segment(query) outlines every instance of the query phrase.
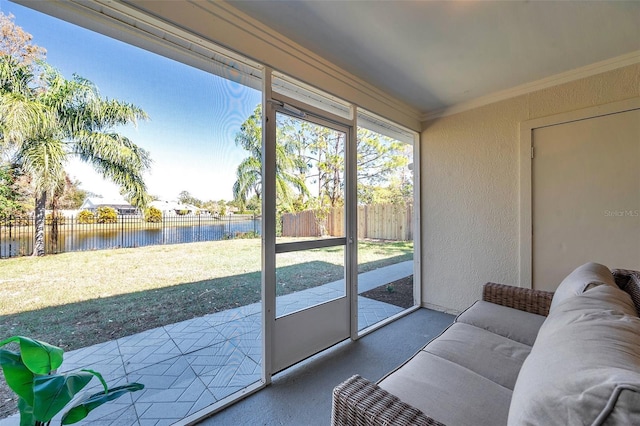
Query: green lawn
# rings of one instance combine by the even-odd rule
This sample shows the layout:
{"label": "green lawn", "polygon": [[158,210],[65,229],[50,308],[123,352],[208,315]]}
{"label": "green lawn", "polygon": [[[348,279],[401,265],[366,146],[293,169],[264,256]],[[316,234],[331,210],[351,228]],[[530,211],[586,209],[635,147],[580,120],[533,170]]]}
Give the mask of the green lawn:
{"label": "green lawn", "polygon": [[[66,253],[37,258],[29,257],[0,260],[0,338],[18,334],[37,338],[70,350],[114,339],[152,328],[260,301],[261,274],[260,239],[239,239],[233,240],[84,252]],[[336,247],[302,252],[286,253],[277,255],[277,294],[282,295],[342,278],[344,250]],[[409,242],[364,242],[359,244],[360,273],[413,258],[413,244]]]}

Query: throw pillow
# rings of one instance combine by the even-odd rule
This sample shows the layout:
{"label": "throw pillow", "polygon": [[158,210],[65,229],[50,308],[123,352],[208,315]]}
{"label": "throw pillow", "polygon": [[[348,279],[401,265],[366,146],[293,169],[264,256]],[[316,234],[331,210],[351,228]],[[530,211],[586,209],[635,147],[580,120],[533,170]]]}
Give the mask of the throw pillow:
{"label": "throw pillow", "polygon": [[591,288],[604,284],[616,287],[615,281],[611,272],[606,266],[594,262],[590,262],[578,267],[565,278],[558,287],[554,294],[550,307],[551,312],[560,304],[569,298],[579,295]]}

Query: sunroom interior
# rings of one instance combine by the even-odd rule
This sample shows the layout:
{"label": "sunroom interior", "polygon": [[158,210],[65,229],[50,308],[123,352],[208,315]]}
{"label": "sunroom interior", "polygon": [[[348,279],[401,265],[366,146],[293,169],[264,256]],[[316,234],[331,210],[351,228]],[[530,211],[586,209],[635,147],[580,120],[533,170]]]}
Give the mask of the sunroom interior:
{"label": "sunroom interior", "polygon": [[[263,104],[272,106],[274,114],[301,110],[351,134],[359,113],[374,125],[414,141],[414,277],[416,308],[456,315],[480,298],[484,282],[506,283],[520,287],[554,291],[564,276],[584,262],[596,261],[612,268],[640,270],[640,178],[640,130],[637,119],[640,108],[640,2],[467,2],[175,1],[143,1],[72,0],[63,2],[15,1],[31,8],[263,91]],[[275,324],[275,298],[263,296],[264,386],[271,381],[271,375],[344,339],[356,340],[363,336],[351,314],[354,301],[347,299],[347,306],[325,306],[301,322],[330,322],[331,334],[317,348],[313,337],[305,349],[289,342],[304,338],[308,330],[293,330],[301,324]],[[567,150],[554,151],[552,141],[572,139],[572,124],[629,113],[631,142],[618,146],[604,139],[598,147],[567,144]],[[274,232],[263,230],[263,285],[269,286],[269,270],[274,269],[278,252],[313,247],[279,247]],[[349,257],[349,227],[355,227],[357,202],[353,197],[346,209],[347,230],[342,242]],[[591,172],[606,161],[618,163],[617,172],[591,178]],[[606,139],[616,122],[606,122],[599,137]],[[269,223],[270,202],[264,197],[265,223]],[[347,269],[346,281],[357,281],[357,272]],[[294,358],[279,355],[278,347],[284,347]],[[549,180],[555,190],[540,190]],[[587,150],[586,160],[574,160]],[[547,131],[563,127],[561,134]]]}

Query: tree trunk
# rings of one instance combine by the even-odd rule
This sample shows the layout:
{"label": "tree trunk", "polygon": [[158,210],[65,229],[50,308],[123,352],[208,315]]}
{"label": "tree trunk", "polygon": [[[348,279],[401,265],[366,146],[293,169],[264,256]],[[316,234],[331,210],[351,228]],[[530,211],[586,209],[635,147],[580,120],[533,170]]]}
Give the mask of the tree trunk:
{"label": "tree trunk", "polygon": [[46,192],[42,191],[40,195],[36,197],[35,216],[35,236],[33,256],[45,256],[45,237],[44,233],[45,229],[46,200]]}

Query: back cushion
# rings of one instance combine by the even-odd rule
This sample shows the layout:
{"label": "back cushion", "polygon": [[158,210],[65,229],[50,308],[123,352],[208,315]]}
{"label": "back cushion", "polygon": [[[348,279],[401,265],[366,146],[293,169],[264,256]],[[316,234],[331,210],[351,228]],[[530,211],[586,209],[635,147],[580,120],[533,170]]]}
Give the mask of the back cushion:
{"label": "back cushion", "polygon": [[568,275],[560,284],[554,294],[550,308],[550,312],[558,305],[567,299],[581,294],[585,291],[596,286],[605,285],[616,286],[614,278],[610,270],[605,266],[594,262],[590,262],[580,266]]}
{"label": "back cushion", "polygon": [[628,294],[613,286],[601,285],[576,296],[567,298],[552,310],[539,331],[537,339],[518,376],[512,398],[509,414],[509,425],[574,424],[600,425],[609,422],[624,421],[620,424],[640,424],[640,329],[640,319],[635,314],[635,308]]}

